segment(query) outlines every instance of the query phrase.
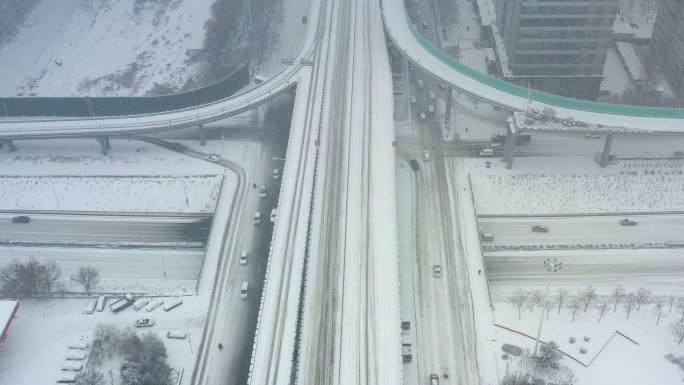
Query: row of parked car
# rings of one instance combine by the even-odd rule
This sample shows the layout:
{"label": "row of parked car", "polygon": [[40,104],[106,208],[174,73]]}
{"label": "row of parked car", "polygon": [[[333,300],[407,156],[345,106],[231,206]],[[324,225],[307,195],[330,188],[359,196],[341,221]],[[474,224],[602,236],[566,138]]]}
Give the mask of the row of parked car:
{"label": "row of parked car", "polygon": [[[117,299],[109,305],[110,309],[114,312],[119,312],[131,306],[137,311],[141,310],[143,307],[148,313],[163,305],[163,309],[167,312],[179,306],[183,303],[182,299],[175,297],[167,299],[159,298],[154,299],[146,298],[141,298],[136,300],[134,296],[130,294],[125,294],[124,297]],[[110,297],[106,295],[101,295],[97,301],[92,301],[87,304],[85,314],[93,314],[95,311],[102,312],[106,304]]]}

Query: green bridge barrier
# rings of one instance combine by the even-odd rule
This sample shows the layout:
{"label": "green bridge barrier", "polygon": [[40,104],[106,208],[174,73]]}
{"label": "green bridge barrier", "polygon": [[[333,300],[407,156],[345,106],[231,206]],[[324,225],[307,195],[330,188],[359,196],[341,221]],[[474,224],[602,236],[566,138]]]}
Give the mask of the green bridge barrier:
{"label": "green bridge barrier", "polygon": [[[684,109],[678,108],[671,108],[636,106],[623,105],[588,101],[555,95],[531,89],[531,99],[540,102],[560,107],[593,112],[621,115],[667,118],[684,118]],[[461,63],[440,50],[425,39],[413,25],[404,5],[404,11],[408,26],[417,41],[431,54],[455,70],[479,82],[505,92],[527,99],[529,92],[527,88],[514,84],[505,81],[480,72]]]}

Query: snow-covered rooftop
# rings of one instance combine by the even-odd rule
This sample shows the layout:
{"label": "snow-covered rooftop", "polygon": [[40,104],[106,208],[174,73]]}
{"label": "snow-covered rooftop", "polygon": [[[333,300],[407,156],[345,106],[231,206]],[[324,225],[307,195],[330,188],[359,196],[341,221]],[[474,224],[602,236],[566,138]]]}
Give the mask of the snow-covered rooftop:
{"label": "snow-covered rooftop", "polygon": [[621,42],[616,42],[617,49],[621,56],[633,80],[645,80],[646,71],[634,48],[631,43]]}
{"label": "snow-covered rooftop", "polygon": [[0,342],[4,339],[13,317],[18,307],[18,301],[0,301]]}

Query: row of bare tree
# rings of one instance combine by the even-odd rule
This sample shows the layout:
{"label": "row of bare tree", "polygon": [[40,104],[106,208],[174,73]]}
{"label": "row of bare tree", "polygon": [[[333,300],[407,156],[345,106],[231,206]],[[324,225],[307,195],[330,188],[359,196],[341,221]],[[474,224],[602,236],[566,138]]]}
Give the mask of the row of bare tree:
{"label": "row of bare tree", "polygon": [[[39,261],[32,256],[25,262],[15,261],[7,265],[0,268],[0,293],[5,296],[16,298],[23,298],[34,297],[45,294],[50,295],[55,291],[63,294],[67,294],[66,282],[62,277],[62,270],[59,264],[53,260]],[[70,277],[70,280],[82,286],[88,295],[100,283],[100,275],[99,270],[91,266],[80,267],[76,273]]]}

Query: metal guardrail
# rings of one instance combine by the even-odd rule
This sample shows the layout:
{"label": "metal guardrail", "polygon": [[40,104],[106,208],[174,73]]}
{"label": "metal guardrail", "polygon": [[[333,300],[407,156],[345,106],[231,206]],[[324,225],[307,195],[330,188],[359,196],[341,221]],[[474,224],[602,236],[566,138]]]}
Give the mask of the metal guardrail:
{"label": "metal guardrail", "polygon": [[[593,112],[622,115],[664,118],[684,118],[684,109],[678,108],[671,108],[636,106],[623,105],[588,101],[555,95],[531,89],[531,99],[540,102],[560,107]],[[461,63],[440,50],[424,38],[414,26],[404,4],[404,12],[408,28],[421,46],[434,56],[455,70],[481,83],[507,93],[527,99],[530,92],[527,88],[514,84],[505,81],[480,72]]]}

